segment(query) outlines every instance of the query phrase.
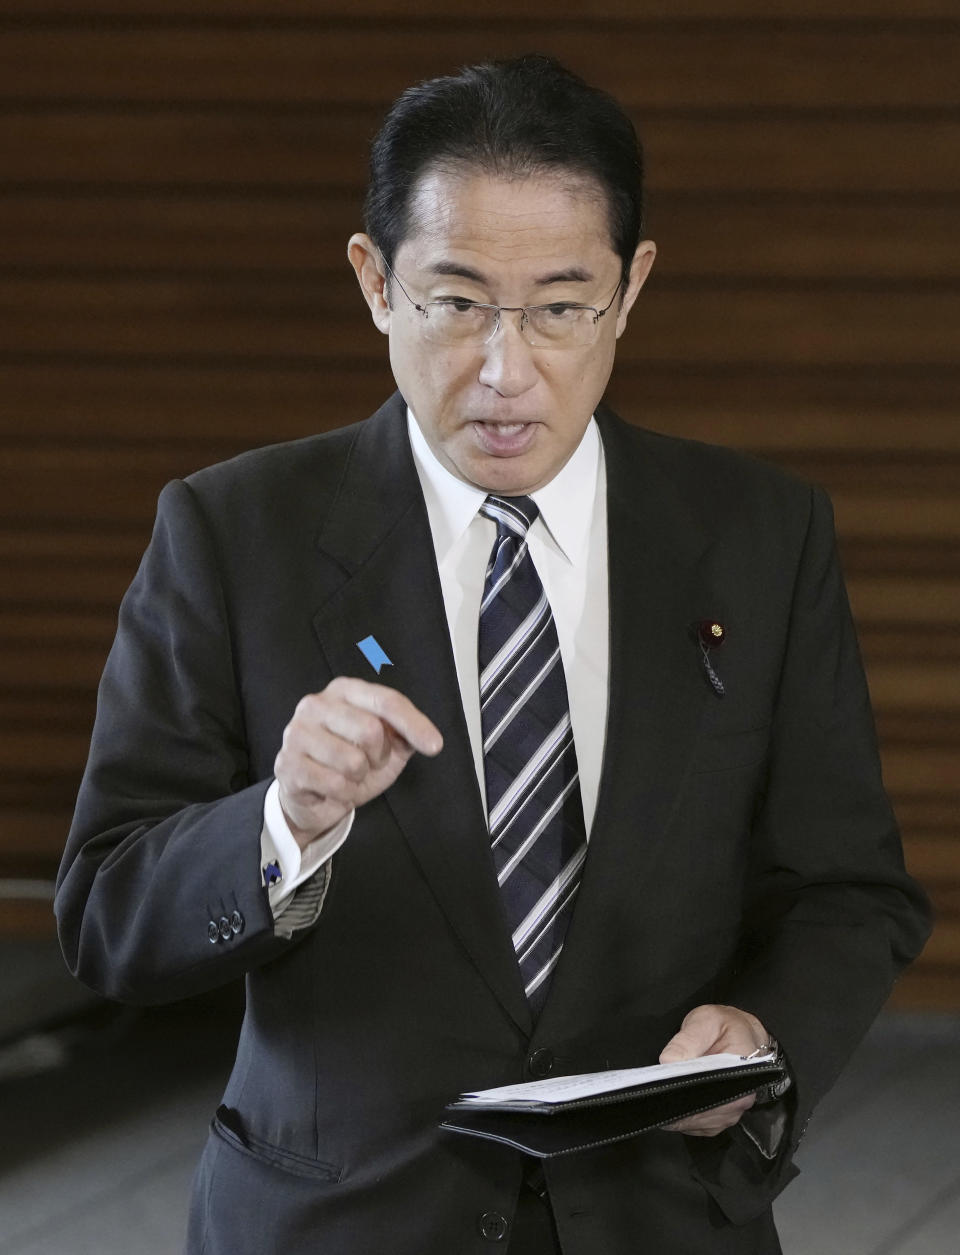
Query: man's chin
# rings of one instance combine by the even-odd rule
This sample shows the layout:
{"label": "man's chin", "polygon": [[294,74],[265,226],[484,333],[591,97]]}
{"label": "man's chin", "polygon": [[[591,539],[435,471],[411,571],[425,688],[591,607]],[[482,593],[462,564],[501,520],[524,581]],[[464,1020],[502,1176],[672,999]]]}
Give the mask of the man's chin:
{"label": "man's chin", "polygon": [[482,464],[472,466],[470,482],[488,492],[509,496],[527,495],[543,485],[551,478],[549,473],[532,465],[532,459],[518,459],[488,458]]}

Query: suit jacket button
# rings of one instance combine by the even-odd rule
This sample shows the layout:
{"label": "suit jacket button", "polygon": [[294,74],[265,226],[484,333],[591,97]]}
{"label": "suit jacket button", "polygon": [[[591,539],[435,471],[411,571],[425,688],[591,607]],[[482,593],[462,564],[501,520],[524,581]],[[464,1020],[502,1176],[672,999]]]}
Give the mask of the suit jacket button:
{"label": "suit jacket button", "polygon": [[488,1211],[481,1214],[478,1222],[479,1232],[484,1239],[493,1242],[502,1242],[506,1236],[508,1229],[508,1224],[505,1218],[501,1213],[494,1211]]}
{"label": "suit jacket button", "polygon": [[226,941],[231,939],[233,935],[229,918],[223,915],[219,921],[219,933],[222,939]]}
{"label": "suit jacket button", "polygon": [[531,1055],[527,1062],[528,1071],[534,1079],[544,1079],[552,1072],[555,1060],[552,1051],[547,1048],[540,1048]]}
{"label": "suit jacket button", "polygon": [[212,919],[208,922],[207,931],[208,940],[215,945],[220,939],[220,930],[217,921]]}
{"label": "suit jacket button", "polygon": [[239,910],[235,908],[230,917],[230,927],[233,935],[237,935],[243,930],[244,924],[244,918]]}

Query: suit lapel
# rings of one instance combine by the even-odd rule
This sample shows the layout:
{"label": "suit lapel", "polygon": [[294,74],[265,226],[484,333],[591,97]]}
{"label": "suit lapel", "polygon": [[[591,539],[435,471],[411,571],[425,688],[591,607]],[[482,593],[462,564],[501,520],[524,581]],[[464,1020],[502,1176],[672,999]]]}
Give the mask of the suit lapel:
{"label": "suit lapel", "polygon": [[604,931],[611,894],[623,894],[625,884],[636,884],[638,897],[652,879],[706,705],[714,697],[706,683],[691,626],[710,609],[701,609],[703,594],[700,560],[708,539],[657,460],[655,440],[625,424],[602,407],[596,412],[604,444],[607,473],[610,640],[609,699],[603,765],[588,855],[577,903],[541,1022],[559,1010],[589,997],[588,985],[609,958]]}
{"label": "suit lapel", "polygon": [[[646,838],[656,838],[666,825],[710,690],[704,681],[694,629],[702,594],[701,558],[708,539],[673,485],[653,459],[653,448],[642,443],[644,436],[600,410],[608,476],[608,526],[610,609],[610,688],[607,734],[597,813],[599,831],[611,828],[628,800],[643,817]],[[624,770],[625,755],[631,769]]]}
{"label": "suit lapel", "polygon": [[495,994],[522,1029],[529,1032],[531,1020],[488,847],[486,826],[464,717],[427,514],[407,438],[404,403],[398,394],[359,430],[336,501],[319,538],[319,547],[343,567],[348,577],[314,617],[315,629],[332,673],[376,681],[375,672],[356,644],[372,634],[392,663],[381,670],[380,681],[402,692],[434,722],[444,736],[444,749],[434,761],[416,755],[384,797],[453,930]]}

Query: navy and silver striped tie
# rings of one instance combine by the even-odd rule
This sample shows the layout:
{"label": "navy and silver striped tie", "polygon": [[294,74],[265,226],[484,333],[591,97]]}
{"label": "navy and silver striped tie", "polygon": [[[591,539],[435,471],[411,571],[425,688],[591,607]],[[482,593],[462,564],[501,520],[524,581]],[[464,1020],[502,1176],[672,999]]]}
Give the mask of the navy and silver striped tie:
{"label": "navy and silver striped tie", "polygon": [[502,889],[527,996],[535,1011],[542,1006],[551,974],[557,962],[579,884],[587,847],[577,764],[563,667],[552,612],[527,546],[526,533],[540,511],[529,497],[502,498],[489,495],[479,511],[497,524],[497,535],[487,570],[479,623],[479,657],[481,720],[489,831],[499,883]]}

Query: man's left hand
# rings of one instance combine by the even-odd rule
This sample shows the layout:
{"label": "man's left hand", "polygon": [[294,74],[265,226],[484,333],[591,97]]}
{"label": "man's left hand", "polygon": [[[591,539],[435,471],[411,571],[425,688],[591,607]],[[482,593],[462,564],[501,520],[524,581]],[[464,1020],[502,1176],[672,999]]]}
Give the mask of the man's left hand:
{"label": "man's left hand", "polygon": [[[708,1004],[695,1007],[684,1019],[680,1029],[664,1048],[660,1056],[660,1063],[674,1063],[704,1055],[727,1052],[747,1056],[770,1042],[770,1036],[756,1016],[730,1006]],[[687,1118],[663,1127],[667,1130],[694,1136],[711,1137],[737,1124],[744,1113],[754,1105],[755,1095],[751,1095]]]}

